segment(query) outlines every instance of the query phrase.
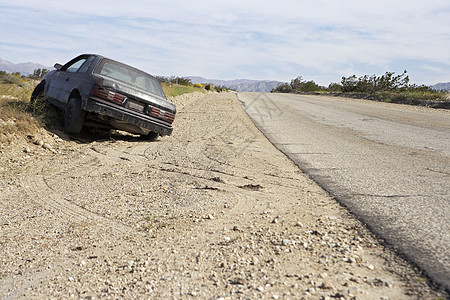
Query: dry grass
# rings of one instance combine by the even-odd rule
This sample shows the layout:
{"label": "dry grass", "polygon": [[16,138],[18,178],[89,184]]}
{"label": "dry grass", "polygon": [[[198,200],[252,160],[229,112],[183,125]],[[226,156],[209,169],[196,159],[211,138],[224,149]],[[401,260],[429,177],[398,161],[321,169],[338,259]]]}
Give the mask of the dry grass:
{"label": "dry grass", "polygon": [[8,144],[19,136],[34,134],[38,129],[42,127],[41,115],[44,109],[44,105],[41,104],[42,107],[34,106],[30,104],[30,97],[33,90],[34,86],[29,85],[21,87],[21,86],[14,84],[10,84],[0,83],[0,143],[4,144]]}
{"label": "dry grass", "polygon": [[162,83],[162,87],[166,96],[169,97],[175,97],[184,94],[188,93],[199,92],[206,93],[206,90],[202,87],[196,87],[193,85],[188,85],[190,86],[184,85],[180,85],[169,83]]}

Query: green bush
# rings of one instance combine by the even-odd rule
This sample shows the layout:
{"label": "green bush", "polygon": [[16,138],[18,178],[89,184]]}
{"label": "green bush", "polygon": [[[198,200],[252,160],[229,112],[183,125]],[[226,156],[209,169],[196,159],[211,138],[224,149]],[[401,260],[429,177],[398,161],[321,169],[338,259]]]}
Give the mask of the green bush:
{"label": "green bush", "polygon": [[409,84],[409,77],[406,70],[401,74],[397,75],[393,72],[387,72],[381,76],[371,75],[366,75],[358,77],[354,75],[347,77],[342,77],[341,83],[332,83],[326,88],[318,85],[313,81],[304,81],[301,76],[291,80],[291,84],[285,83],[281,84],[276,88],[271,91],[284,93],[297,92],[307,93],[314,92],[342,93],[346,95],[352,95],[357,97],[388,102],[404,103],[409,104],[415,104],[430,100],[435,101],[445,101],[448,91],[437,91],[428,86],[422,85]]}

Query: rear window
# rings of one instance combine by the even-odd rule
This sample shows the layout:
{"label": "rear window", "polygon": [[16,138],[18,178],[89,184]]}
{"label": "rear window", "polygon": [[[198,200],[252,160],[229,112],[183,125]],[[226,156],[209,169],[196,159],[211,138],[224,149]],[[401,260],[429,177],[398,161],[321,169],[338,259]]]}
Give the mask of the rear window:
{"label": "rear window", "polygon": [[119,63],[118,62],[106,59],[103,59],[94,73],[120,81],[137,88],[145,90],[154,94],[160,97],[165,98],[165,96],[160,84],[157,79],[150,75],[144,72],[127,65]]}

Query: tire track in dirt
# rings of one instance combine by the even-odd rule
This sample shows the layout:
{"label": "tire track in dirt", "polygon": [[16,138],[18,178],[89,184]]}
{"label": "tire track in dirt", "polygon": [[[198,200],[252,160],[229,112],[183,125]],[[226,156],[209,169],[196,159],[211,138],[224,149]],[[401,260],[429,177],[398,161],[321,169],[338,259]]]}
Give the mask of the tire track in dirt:
{"label": "tire track in dirt", "polygon": [[40,204],[44,207],[49,208],[69,218],[75,222],[79,222],[89,220],[105,226],[113,228],[123,233],[129,233],[131,228],[119,222],[116,222],[99,214],[84,208],[71,201],[70,195],[65,195],[57,188],[53,187],[53,182],[56,177],[59,182],[64,181],[69,178],[73,178],[75,173],[77,177],[82,177],[89,174],[98,173],[103,161],[108,160],[102,160],[95,156],[89,155],[78,155],[64,161],[63,168],[57,170],[55,166],[61,165],[61,161],[56,158],[43,163],[39,167],[40,171],[33,176],[27,176],[22,179],[22,185],[29,188],[26,189],[27,196]]}

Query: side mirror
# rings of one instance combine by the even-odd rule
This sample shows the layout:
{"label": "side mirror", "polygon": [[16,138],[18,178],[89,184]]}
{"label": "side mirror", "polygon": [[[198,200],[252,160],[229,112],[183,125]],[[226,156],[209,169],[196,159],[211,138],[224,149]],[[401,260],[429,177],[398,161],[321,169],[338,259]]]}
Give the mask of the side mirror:
{"label": "side mirror", "polygon": [[62,65],[58,63],[57,62],[54,66],[59,72],[63,66],[64,65]]}

